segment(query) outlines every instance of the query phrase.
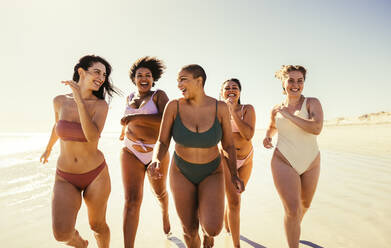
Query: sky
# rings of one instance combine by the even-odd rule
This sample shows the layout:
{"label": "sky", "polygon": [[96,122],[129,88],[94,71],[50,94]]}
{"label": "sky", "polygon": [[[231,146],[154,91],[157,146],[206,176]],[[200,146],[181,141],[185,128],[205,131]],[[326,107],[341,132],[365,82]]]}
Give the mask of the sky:
{"label": "sky", "polygon": [[111,78],[115,86],[124,91],[124,96],[113,97],[111,102],[104,132],[121,132],[119,122],[124,110],[124,97],[135,90],[128,76],[128,70],[135,60],[146,55],[155,56],[164,61],[167,67],[166,71],[155,87],[164,90],[171,99],[181,97],[176,80],[179,69],[186,64],[198,63],[205,69],[207,76],[205,90],[208,95],[218,98],[221,85],[228,78],[237,77],[242,83],[242,103],[254,105],[257,118],[256,128],[265,128],[268,124],[271,108],[283,100],[281,82],[274,78],[274,73],[284,64],[304,65],[308,70],[303,95],[318,98],[322,104],[325,120],[340,117],[353,117],[368,113],[391,110],[391,80],[389,75],[391,71],[391,1],[352,1],[348,0],[334,1],[270,1],[252,0],[198,1],[178,0],[152,1],[114,0],[110,1],[72,0],[62,1],[48,0],[1,1],[0,6],[0,54],[1,82],[2,96],[0,100],[0,132],[49,132],[54,124],[53,98],[57,95],[71,92],[59,81],[71,79],[74,66],[80,57],[91,53],[106,58],[113,67]]}

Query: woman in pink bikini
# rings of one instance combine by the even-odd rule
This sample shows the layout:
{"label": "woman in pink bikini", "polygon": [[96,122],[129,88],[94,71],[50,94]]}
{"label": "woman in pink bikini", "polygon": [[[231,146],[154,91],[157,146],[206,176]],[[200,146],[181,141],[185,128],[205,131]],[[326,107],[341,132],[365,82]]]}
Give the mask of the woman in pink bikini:
{"label": "woman in pink bikini", "polygon": [[76,219],[83,198],[87,207],[90,226],[94,233],[99,248],[109,247],[110,237],[110,231],[106,221],[106,214],[107,202],[111,189],[109,172],[102,152],[98,150],[98,142],[105,123],[108,110],[108,105],[105,99],[106,94],[111,97],[113,93],[117,93],[109,81],[111,70],[110,64],[102,58],[94,55],[89,55],[81,58],[74,68],[73,80],[61,82],[71,88],[73,94],[60,95],[55,97],[53,101],[56,122],[52,130],[48,144],[39,161],[46,164],[53,146],[60,137],[61,150],[58,160],[52,199],[52,226],[55,239],[70,246],[81,248],[87,247],[89,241],[82,239],[75,227]]}
{"label": "woman in pink bikini", "polygon": [[[256,118],[253,106],[248,104],[241,104],[240,98],[241,88],[240,80],[233,78],[223,82],[221,90],[220,96],[227,104],[231,118],[231,124],[236,151],[237,159],[237,168],[239,177],[244,183],[246,185],[250,177],[253,165],[253,146],[251,141],[254,135]],[[230,179],[230,173],[228,169],[228,155],[222,148],[221,151],[223,159],[225,179],[225,190],[228,202],[228,206],[225,211],[225,227],[226,231],[232,234],[232,239],[234,247],[240,247],[240,212],[241,196],[234,187]]]}
{"label": "woman in pink bikini", "polygon": [[[163,90],[152,91],[151,89],[160,78],[165,67],[162,61],[152,57],[142,57],[133,64],[130,69],[130,78],[137,88],[137,91],[130,94],[126,99],[125,116],[121,119],[122,129],[120,140],[124,140],[124,146],[121,152],[122,175],[124,187],[125,196],[124,217],[123,222],[124,244],[125,248],[134,247],[134,243],[138,225],[140,208],[143,196],[143,187],[146,170],[152,159],[153,148],[157,140],[163,111],[169,99]],[[160,203],[162,209],[163,229],[165,234],[169,234],[170,230],[170,225],[168,213],[168,195],[166,189],[166,182],[169,159],[169,154],[167,153],[162,162],[163,177],[157,181],[148,176],[149,181]]]}

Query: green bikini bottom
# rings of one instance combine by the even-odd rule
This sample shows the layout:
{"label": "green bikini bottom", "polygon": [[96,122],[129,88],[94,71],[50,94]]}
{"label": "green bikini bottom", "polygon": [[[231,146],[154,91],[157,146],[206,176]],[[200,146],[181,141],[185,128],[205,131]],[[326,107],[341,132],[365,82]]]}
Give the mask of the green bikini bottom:
{"label": "green bikini bottom", "polygon": [[177,166],[183,175],[190,181],[194,184],[198,184],[215,171],[218,167],[221,161],[221,157],[220,154],[213,160],[205,164],[197,164],[188,162],[184,160],[176,154],[174,150],[173,159],[174,159]]}

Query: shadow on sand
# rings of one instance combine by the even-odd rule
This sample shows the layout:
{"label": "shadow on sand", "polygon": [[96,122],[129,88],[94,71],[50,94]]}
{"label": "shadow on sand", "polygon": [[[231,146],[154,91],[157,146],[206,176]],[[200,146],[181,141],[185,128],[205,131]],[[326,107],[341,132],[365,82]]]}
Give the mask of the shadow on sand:
{"label": "shadow on sand", "polygon": [[186,246],[180,239],[175,236],[172,235],[167,238],[167,239],[173,243],[179,248],[186,248]]}
{"label": "shadow on sand", "polygon": [[325,247],[320,246],[309,241],[301,240],[300,239],[300,243],[303,244],[304,244],[310,247],[315,248],[323,248]]}
{"label": "shadow on sand", "polygon": [[258,248],[266,248],[266,247],[259,244],[249,239],[242,235],[240,235],[240,240],[247,243],[253,247]]}

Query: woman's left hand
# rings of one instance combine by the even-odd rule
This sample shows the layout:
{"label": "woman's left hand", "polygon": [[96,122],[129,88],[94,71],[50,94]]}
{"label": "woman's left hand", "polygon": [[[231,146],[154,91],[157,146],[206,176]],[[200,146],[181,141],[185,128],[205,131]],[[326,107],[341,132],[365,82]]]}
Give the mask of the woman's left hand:
{"label": "woman's left hand", "polygon": [[78,84],[74,81],[72,80],[68,80],[66,81],[62,81],[60,82],[64,84],[65,85],[71,86],[70,87],[73,93],[73,95],[75,99],[76,100],[80,100],[81,98],[80,88]]}
{"label": "woman's left hand", "polygon": [[233,175],[231,178],[232,182],[238,193],[242,193],[245,189],[244,183],[243,182],[237,175]]}

